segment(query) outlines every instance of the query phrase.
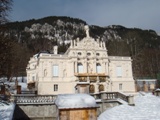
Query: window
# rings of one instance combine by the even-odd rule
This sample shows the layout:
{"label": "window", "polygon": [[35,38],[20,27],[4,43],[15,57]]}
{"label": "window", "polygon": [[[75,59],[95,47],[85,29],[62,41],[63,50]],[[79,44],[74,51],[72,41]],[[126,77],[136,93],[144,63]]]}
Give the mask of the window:
{"label": "window", "polygon": [[80,63],[78,63],[78,71],[76,72],[80,73],[83,73],[83,65]]}
{"label": "window", "polygon": [[58,91],[58,84],[54,84],[54,91]]}
{"label": "window", "polygon": [[116,73],[117,77],[122,77],[122,67],[121,66],[117,66],[116,71]]}
{"label": "window", "polygon": [[54,77],[58,77],[59,75],[59,66],[57,65],[53,65],[53,75]]}
{"label": "window", "polygon": [[101,73],[102,71],[101,70],[101,66],[98,62],[96,65],[96,69],[97,73]]}
{"label": "window", "polygon": [[101,54],[97,53],[95,54],[98,56]]}
{"label": "window", "polygon": [[102,85],[99,85],[99,92],[104,91],[104,85],[100,84]]}
{"label": "window", "polygon": [[90,56],[92,54],[88,52],[87,55],[88,56]]}
{"label": "window", "polygon": [[78,52],[78,55],[81,55],[81,52]]}
{"label": "window", "polygon": [[122,83],[120,83],[119,86],[119,90],[122,90]]}

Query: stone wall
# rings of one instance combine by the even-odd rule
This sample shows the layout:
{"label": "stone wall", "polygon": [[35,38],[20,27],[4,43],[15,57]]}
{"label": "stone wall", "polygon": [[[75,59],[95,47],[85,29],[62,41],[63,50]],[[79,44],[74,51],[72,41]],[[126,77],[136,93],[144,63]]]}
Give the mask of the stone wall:
{"label": "stone wall", "polygon": [[55,105],[16,105],[16,107],[14,113],[14,120],[18,120],[16,119],[22,120],[20,119],[27,120],[56,120],[57,116],[57,109]]}
{"label": "stone wall", "polygon": [[97,116],[98,116],[105,111],[110,108],[120,105],[121,104],[117,101],[113,101],[107,102],[109,101],[103,101],[105,102],[100,102],[96,103],[99,105],[99,108],[97,108]]}

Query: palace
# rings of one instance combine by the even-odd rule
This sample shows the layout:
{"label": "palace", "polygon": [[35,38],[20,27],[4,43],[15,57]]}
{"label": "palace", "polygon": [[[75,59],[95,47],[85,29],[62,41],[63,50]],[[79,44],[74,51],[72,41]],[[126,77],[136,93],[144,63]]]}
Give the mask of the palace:
{"label": "palace", "polygon": [[78,37],[76,40],[72,40],[70,46],[66,52],[62,55],[58,53],[58,47],[56,46],[53,47],[53,53],[42,52],[31,57],[26,70],[27,72],[27,83],[30,88],[34,88],[37,92],[37,94],[41,95],[45,94],[51,95],[51,94],[55,95],[62,94],[80,93],[97,94],[101,92],[111,92],[115,91],[115,92],[119,91],[120,92],[131,93],[135,92],[135,88],[134,81],[132,73],[132,62],[131,57],[108,56],[106,47],[104,41],[96,40],[89,36],[89,27],[85,25],[86,37],[81,40],[80,41]]}

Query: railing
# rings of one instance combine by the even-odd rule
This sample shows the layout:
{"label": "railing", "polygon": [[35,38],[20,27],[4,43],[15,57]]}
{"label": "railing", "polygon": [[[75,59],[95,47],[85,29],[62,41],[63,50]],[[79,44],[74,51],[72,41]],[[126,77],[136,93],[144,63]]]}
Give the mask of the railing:
{"label": "railing", "polygon": [[21,91],[21,94],[36,94],[38,92],[36,91]]}
{"label": "railing", "polygon": [[131,57],[127,57],[115,56],[109,56],[109,59],[120,59],[127,60],[131,60]]}
{"label": "railing", "polygon": [[119,92],[117,92],[117,98],[119,98],[127,102],[129,102],[129,98],[130,96],[124,94]]}
{"label": "railing", "polygon": [[27,95],[21,94],[23,95],[18,94],[20,95],[16,95],[12,96],[12,99],[18,104],[53,104],[55,102],[56,96],[57,95],[33,95],[27,94],[29,95],[25,94]]}
{"label": "railing", "polygon": [[106,82],[107,79],[109,79],[105,76],[78,76],[77,78],[79,82],[87,82],[88,79],[90,82],[98,82],[96,81],[102,82]]}
{"label": "railing", "polygon": [[[56,95],[42,95],[26,94],[17,94],[19,95],[15,95],[11,96],[12,101],[14,101],[18,104],[54,104],[56,97]],[[94,94],[89,94],[92,96],[96,99],[107,100],[115,100],[120,99],[125,101],[129,103],[130,104],[134,104],[133,97],[134,96],[129,96],[119,92],[100,92],[102,93]]]}
{"label": "railing", "polygon": [[100,94],[96,94],[90,93],[90,95],[96,99],[101,99],[101,95]]}
{"label": "railing", "polygon": [[108,93],[103,94],[105,93],[101,93],[101,96],[103,96],[103,99],[112,100],[119,98],[118,97],[118,96],[117,92],[106,92]]}
{"label": "railing", "polygon": [[130,96],[124,94],[119,92],[101,92],[103,93],[95,94],[91,94],[91,96],[92,96],[96,99],[109,100],[117,100],[118,98],[123,100],[127,102],[129,102],[129,98]]}

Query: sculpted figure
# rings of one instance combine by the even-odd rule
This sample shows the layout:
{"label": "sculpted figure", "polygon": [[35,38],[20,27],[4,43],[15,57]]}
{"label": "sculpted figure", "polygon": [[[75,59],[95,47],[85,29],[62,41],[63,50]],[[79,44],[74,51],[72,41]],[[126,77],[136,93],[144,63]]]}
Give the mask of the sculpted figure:
{"label": "sculpted figure", "polygon": [[86,37],[90,37],[89,34],[89,26],[87,25],[86,24],[84,28],[86,32]]}

